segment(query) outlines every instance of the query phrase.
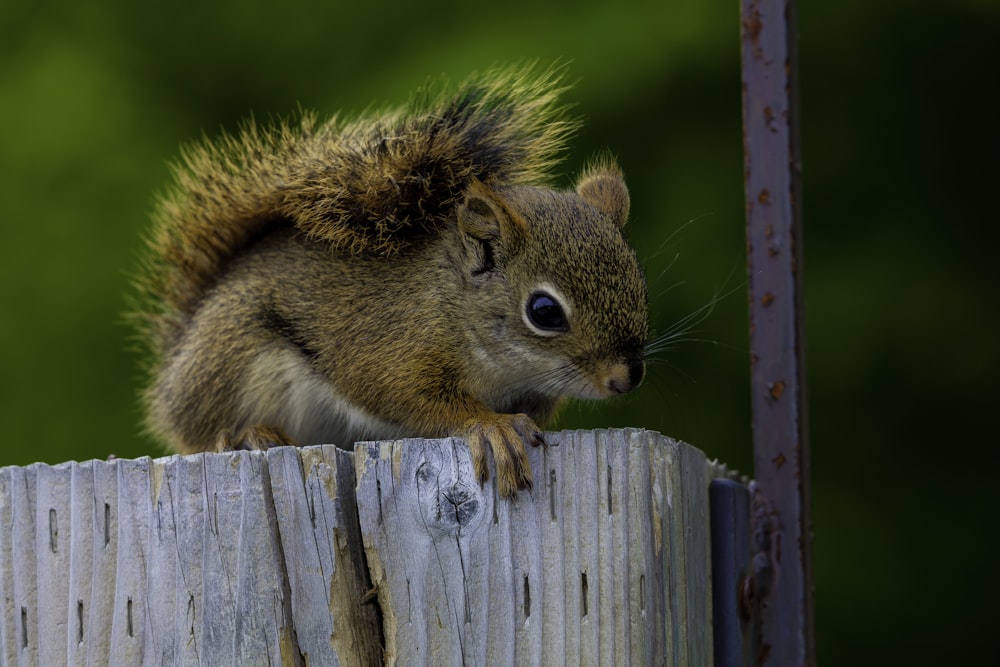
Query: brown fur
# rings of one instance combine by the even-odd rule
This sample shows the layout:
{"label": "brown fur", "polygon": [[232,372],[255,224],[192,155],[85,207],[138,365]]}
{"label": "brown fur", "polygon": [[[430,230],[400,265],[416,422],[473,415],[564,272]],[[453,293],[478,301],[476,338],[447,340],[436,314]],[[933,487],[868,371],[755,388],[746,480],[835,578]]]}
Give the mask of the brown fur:
{"label": "brown fur", "polygon": [[[147,301],[140,318],[153,358],[147,397],[150,429],[180,452],[272,444],[334,442],[346,446],[362,438],[462,435],[468,439],[479,476],[485,480],[487,449],[496,459],[499,492],[508,496],[531,482],[524,446],[541,442],[540,428],[551,418],[563,397],[601,398],[630,390],[641,380],[647,316],[645,283],[633,253],[619,232],[628,215],[628,193],[617,167],[606,157],[585,170],[574,193],[545,188],[549,169],[573,125],[555,102],[560,89],[557,76],[513,70],[492,73],[465,83],[453,97],[437,96],[341,125],[334,119],[321,124],[307,114],[296,128],[286,125],[265,131],[249,123],[240,134],[186,151],[174,191],[160,202],[142,286]],[[565,304],[567,330],[539,329],[526,310],[539,290]]]}

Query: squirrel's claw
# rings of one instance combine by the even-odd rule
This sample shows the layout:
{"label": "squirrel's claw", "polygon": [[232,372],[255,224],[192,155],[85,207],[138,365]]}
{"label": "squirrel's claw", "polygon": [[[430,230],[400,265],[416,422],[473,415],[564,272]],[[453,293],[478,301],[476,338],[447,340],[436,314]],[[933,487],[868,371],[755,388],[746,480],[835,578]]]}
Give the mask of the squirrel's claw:
{"label": "squirrel's claw", "polygon": [[223,452],[245,450],[266,450],[276,446],[295,445],[295,441],[279,427],[262,424],[257,424],[244,430],[238,437],[234,438],[230,431],[222,431],[218,436],[216,442],[216,451]]}
{"label": "squirrel's claw", "polygon": [[540,430],[526,414],[507,415],[496,414],[488,417],[471,419],[464,425],[464,435],[470,447],[476,475],[481,484],[488,478],[487,449],[491,450],[496,465],[497,475],[496,485],[500,495],[509,498],[513,497],[519,489],[530,489],[532,485],[532,477],[530,465],[527,458],[525,444],[536,446],[544,443]]}

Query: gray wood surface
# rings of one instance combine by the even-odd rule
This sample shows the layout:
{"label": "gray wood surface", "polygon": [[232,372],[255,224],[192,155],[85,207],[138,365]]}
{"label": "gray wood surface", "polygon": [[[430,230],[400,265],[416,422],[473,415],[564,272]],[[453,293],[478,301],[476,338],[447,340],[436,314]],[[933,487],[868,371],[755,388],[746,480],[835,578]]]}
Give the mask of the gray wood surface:
{"label": "gray wood surface", "polygon": [[0,665],[294,665],[371,664],[379,662],[382,648],[376,608],[361,601],[368,588],[354,501],[353,455],[330,446],[165,458],[87,462],[0,468],[0,602]]}
{"label": "gray wood surface", "polygon": [[0,468],[0,665],[364,665],[381,664],[477,665],[628,664],[710,665],[712,656],[708,486],[720,470],[695,449],[646,430],[548,433],[548,446],[529,451],[535,486],[510,501],[496,498],[491,481],[482,488],[474,478],[468,448],[456,439],[361,443],[354,454],[326,446],[212,454]]}
{"label": "gray wood surface", "polygon": [[646,430],[550,433],[547,447],[529,451],[534,477],[534,488],[510,501],[496,499],[491,483],[482,489],[475,480],[468,450],[457,439],[360,444],[358,452],[358,505],[368,561],[383,610],[387,659],[403,664],[493,665],[614,664],[710,665],[712,660],[710,535],[708,521],[708,486],[717,469],[698,450]]}

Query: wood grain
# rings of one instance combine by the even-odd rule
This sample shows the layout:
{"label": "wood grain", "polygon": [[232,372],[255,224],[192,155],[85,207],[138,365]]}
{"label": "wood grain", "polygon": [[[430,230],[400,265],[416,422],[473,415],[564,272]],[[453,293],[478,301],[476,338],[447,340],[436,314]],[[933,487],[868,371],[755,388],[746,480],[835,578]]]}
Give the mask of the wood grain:
{"label": "wood grain", "polygon": [[547,434],[547,446],[529,451],[535,485],[511,501],[497,498],[491,481],[482,486],[475,479],[468,448],[458,439],[358,443],[354,453],[329,446],[1,468],[0,478],[0,665],[468,665],[633,664],[710,665],[712,660],[710,535],[708,521],[708,487],[720,469],[696,449],[652,432],[630,429]]}

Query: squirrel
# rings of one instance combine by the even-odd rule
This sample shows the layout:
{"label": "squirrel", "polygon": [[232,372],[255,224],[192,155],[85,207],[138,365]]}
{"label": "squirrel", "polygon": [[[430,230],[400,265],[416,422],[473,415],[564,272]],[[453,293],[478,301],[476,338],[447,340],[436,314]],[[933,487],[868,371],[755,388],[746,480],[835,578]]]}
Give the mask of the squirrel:
{"label": "squirrel", "polygon": [[543,445],[542,431],[565,398],[600,399],[630,392],[643,381],[648,323],[646,283],[634,251],[622,234],[631,201],[620,170],[609,156],[597,157],[583,171],[571,192],[551,187],[549,173],[577,125],[557,99],[567,90],[557,69],[537,73],[531,66],[492,70],[466,80],[454,94],[425,89],[404,106],[342,122],[336,115],[322,123],[311,113],[263,127],[252,120],[214,142],[206,139],[182,151],[171,190],[158,198],[138,280],[138,328],[150,359],[144,400],[149,431],[179,453],[333,443],[343,446],[370,439],[460,436],[467,440],[479,482],[488,479],[487,454],[495,459],[497,492],[507,498],[532,485],[525,445]]}

